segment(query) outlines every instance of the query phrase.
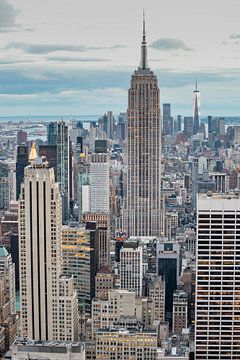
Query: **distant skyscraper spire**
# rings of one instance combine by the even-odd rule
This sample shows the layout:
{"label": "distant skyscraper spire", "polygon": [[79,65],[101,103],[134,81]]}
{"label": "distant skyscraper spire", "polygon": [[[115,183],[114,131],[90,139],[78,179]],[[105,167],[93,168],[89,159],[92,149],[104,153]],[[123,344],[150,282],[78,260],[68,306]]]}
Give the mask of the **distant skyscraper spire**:
{"label": "distant skyscraper spire", "polygon": [[197,134],[199,130],[200,120],[200,92],[198,89],[198,83],[196,78],[196,85],[195,89],[193,93],[193,134]]}
{"label": "distant skyscraper spire", "polygon": [[148,69],[147,54],[147,48],[146,35],[145,18],[145,12],[143,9],[143,34],[141,46],[141,59],[140,68],[144,70],[147,69]]}

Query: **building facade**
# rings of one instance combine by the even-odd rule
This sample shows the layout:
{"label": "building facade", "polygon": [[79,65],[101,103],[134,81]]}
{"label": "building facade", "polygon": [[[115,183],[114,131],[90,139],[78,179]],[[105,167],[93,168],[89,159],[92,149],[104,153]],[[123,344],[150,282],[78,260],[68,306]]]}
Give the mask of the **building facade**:
{"label": "building facade", "polygon": [[[21,324],[20,329],[21,336],[25,336],[35,340],[64,340],[75,341],[77,334],[76,328],[77,320],[77,312],[74,310],[77,306],[77,301],[76,294],[71,289],[71,281],[65,280],[65,291],[68,292],[68,302],[71,303],[72,311],[62,306],[60,293],[62,288],[64,279],[60,281],[61,273],[61,247],[62,235],[61,231],[62,223],[62,205],[60,192],[55,179],[53,168],[48,168],[47,163],[42,163],[41,158],[31,158],[31,164],[25,168],[24,177],[24,182],[22,186],[19,202],[19,252],[20,274],[20,306]],[[65,321],[64,314],[66,310],[69,321]],[[62,334],[67,334],[65,338]]]}
{"label": "building facade", "polygon": [[214,360],[221,359],[236,359],[240,358],[239,338],[240,338],[240,294],[239,290],[240,284],[240,247],[239,243],[240,237],[240,200],[239,195],[233,194],[213,194],[210,196],[200,194],[198,198],[197,217],[196,291],[195,316],[195,359],[198,360],[205,358]]}
{"label": "building facade", "polygon": [[128,94],[127,131],[127,191],[126,208],[124,212],[124,226],[128,236],[160,236],[160,217],[161,165],[161,130],[160,107],[160,98],[157,78],[147,65],[147,48],[145,28],[145,20],[143,23],[143,36],[141,48],[141,64],[132,76],[130,88]]}

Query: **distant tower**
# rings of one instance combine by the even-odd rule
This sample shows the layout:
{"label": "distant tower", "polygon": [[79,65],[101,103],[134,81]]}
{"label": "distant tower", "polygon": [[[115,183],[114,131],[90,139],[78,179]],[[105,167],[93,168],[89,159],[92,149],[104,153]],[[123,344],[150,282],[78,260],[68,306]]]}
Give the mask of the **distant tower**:
{"label": "distant tower", "polygon": [[196,87],[193,93],[193,134],[194,134],[198,133],[199,129],[200,121],[200,92],[198,89],[197,80],[196,83]]}
{"label": "distant tower", "polygon": [[71,166],[70,145],[68,127],[63,120],[59,122],[53,122],[48,125],[48,145],[57,145],[57,169],[56,180],[59,184],[60,189],[62,198],[63,206],[63,223],[67,222],[69,214],[70,208],[70,177],[71,173],[70,164]]}
{"label": "distant tower", "polygon": [[161,169],[161,131],[160,108],[160,100],[158,83],[157,78],[148,66],[147,59],[147,48],[145,28],[145,20],[143,17],[143,36],[141,48],[141,64],[132,76],[130,88],[128,94],[127,135],[127,192],[126,211],[124,211],[124,228],[129,236],[160,236],[160,209]]}

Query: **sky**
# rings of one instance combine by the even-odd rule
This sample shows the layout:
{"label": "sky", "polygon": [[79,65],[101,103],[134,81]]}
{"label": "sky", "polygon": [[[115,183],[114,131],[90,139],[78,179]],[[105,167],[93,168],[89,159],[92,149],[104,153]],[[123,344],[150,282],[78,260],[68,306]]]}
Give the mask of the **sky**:
{"label": "sky", "polygon": [[127,110],[127,93],[130,83],[131,75],[140,63],[140,50],[142,31],[142,12],[145,7],[148,48],[148,58],[150,67],[158,77],[161,103],[171,102],[173,115],[181,114],[188,116],[192,114],[192,94],[197,78],[201,97],[201,116],[240,116],[240,23],[239,19],[240,7],[240,0],[147,0],[117,0],[0,0],[0,116],[39,115],[102,114],[110,109],[116,114]]}

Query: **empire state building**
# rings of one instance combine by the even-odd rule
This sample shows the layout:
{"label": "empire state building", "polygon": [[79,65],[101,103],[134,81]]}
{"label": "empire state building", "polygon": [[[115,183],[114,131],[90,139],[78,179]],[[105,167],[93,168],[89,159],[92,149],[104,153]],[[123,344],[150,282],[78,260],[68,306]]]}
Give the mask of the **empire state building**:
{"label": "empire state building", "polygon": [[141,64],[132,76],[130,88],[128,92],[127,133],[127,192],[126,207],[123,218],[124,222],[124,227],[128,236],[160,236],[160,215],[161,203],[160,199],[161,185],[161,130],[160,101],[159,90],[157,78],[148,66],[147,57],[147,48],[145,26],[145,19],[143,19],[143,35],[141,47]]}

